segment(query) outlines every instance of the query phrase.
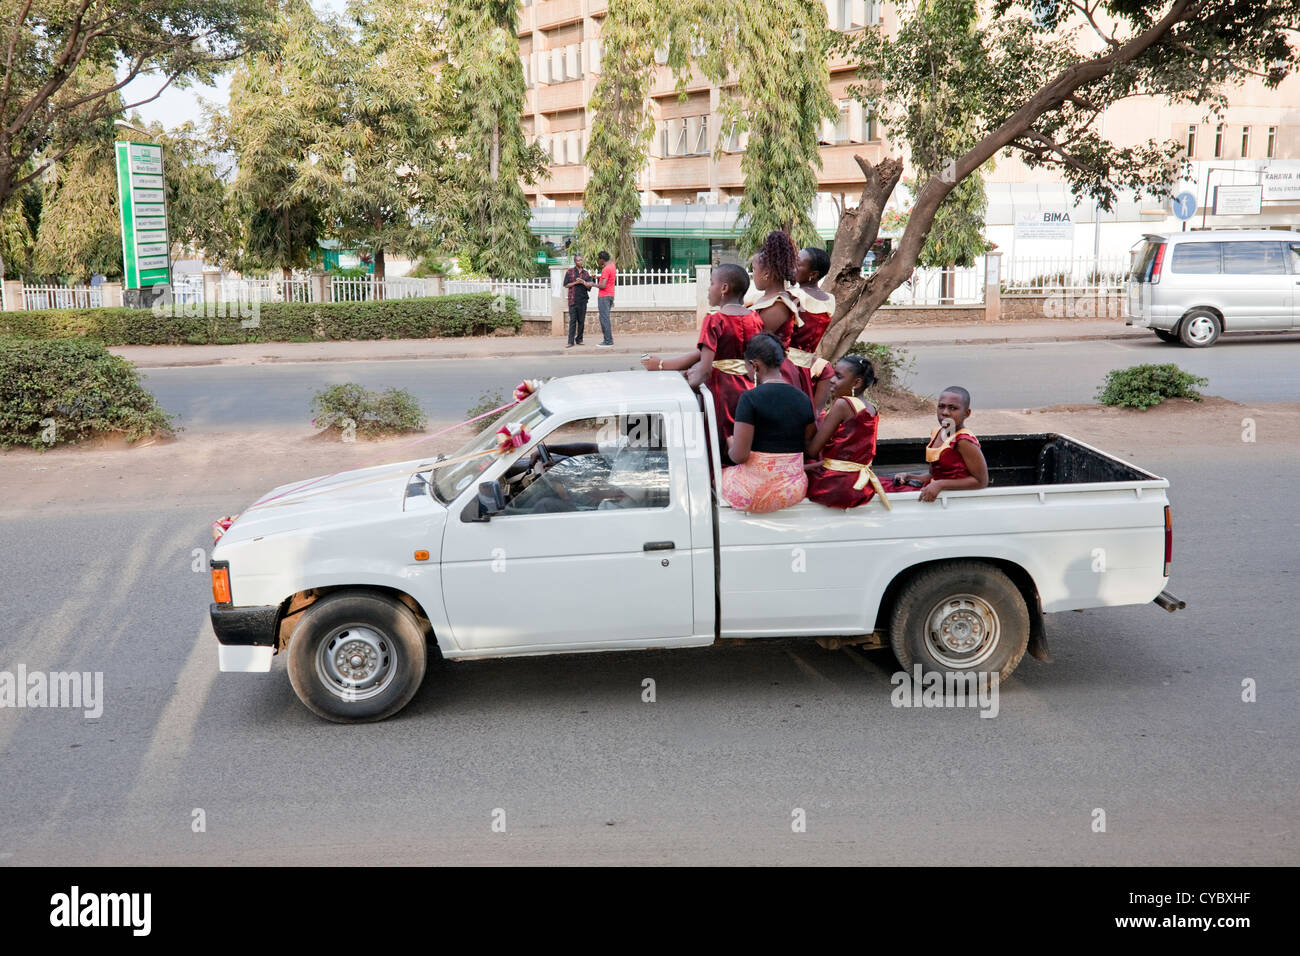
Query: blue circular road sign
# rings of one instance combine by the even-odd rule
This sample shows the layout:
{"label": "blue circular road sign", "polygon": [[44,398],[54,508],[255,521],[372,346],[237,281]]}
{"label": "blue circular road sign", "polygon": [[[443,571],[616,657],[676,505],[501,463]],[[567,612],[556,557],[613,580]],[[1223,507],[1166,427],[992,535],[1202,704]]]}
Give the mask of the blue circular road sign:
{"label": "blue circular road sign", "polygon": [[1183,192],[1172,198],[1172,206],[1173,214],[1180,220],[1188,220],[1195,214],[1197,207],[1196,197],[1191,193],[1187,192]]}

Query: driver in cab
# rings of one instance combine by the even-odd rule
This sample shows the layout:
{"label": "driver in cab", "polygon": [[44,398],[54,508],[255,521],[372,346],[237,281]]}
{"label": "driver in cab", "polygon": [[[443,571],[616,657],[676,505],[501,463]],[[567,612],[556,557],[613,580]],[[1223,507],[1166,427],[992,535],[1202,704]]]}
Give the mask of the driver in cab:
{"label": "driver in cab", "polygon": [[[650,442],[627,422],[615,439],[595,442],[540,443],[526,462],[515,465],[503,478],[511,490],[504,514],[517,515],[648,507],[655,486],[661,483],[666,486],[667,459],[665,450],[652,448]],[[656,481],[656,472],[662,473],[663,482]]]}

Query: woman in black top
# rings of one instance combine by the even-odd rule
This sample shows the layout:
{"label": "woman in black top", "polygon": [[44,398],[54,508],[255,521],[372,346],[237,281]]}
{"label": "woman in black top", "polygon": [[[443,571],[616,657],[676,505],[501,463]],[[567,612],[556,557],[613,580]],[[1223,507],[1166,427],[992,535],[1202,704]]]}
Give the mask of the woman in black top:
{"label": "woman in black top", "polygon": [[795,504],[804,498],[808,486],[803,464],[803,449],[815,430],[815,417],[810,399],[805,392],[785,382],[780,372],[786,355],[778,339],[765,331],[752,337],[746,345],[744,356],[747,368],[756,383],[755,387],[742,394],[736,409],[734,433],[728,443],[728,452],[735,466],[722,469],[721,494],[734,508],[756,513],[772,512]]}

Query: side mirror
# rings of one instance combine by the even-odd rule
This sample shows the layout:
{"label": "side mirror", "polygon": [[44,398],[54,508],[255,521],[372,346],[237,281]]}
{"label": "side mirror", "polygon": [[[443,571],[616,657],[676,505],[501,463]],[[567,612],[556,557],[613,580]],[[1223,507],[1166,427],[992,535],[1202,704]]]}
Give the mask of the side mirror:
{"label": "side mirror", "polygon": [[492,515],[501,513],[505,507],[505,502],[503,490],[499,481],[494,480],[481,482],[477,487],[478,521],[488,521]]}

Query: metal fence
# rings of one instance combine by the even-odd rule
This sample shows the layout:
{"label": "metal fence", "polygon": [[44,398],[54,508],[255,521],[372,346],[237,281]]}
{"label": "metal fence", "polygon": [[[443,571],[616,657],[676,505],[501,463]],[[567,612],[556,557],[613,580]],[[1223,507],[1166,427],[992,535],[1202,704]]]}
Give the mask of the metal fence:
{"label": "metal fence", "polygon": [[973,267],[931,268],[917,267],[909,279],[892,292],[886,304],[899,306],[910,305],[920,306],[931,305],[965,305],[980,304],[984,302],[984,258],[980,257]]}
{"label": "metal fence", "polygon": [[99,288],[83,286],[23,285],[23,307],[28,310],[53,309],[91,308],[103,306],[102,292]]}
{"label": "metal fence", "polygon": [[489,292],[500,295],[505,295],[515,299],[522,315],[546,316],[551,312],[551,291],[550,280],[544,278],[515,280],[469,279],[450,279],[445,281],[444,286],[446,294],[459,294]]}
{"label": "metal fence", "polygon": [[422,278],[400,277],[377,279],[373,276],[357,277],[343,277],[335,276],[330,278],[330,302],[348,302],[402,299],[428,296],[432,294],[432,283]]}
{"label": "metal fence", "polygon": [[244,278],[234,279],[223,278],[220,282],[219,300],[225,302],[307,302],[311,300],[309,279],[303,278]]}
{"label": "metal fence", "polygon": [[1026,295],[1042,295],[1054,293],[1087,294],[1119,293],[1124,289],[1131,261],[1126,253],[1096,257],[1018,257],[1005,259],[1002,266],[1001,294],[1005,296]]}
{"label": "metal fence", "polygon": [[696,276],[694,270],[645,270],[618,273],[615,288],[615,308],[695,309],[696,304]]}

